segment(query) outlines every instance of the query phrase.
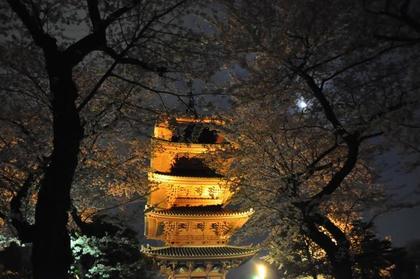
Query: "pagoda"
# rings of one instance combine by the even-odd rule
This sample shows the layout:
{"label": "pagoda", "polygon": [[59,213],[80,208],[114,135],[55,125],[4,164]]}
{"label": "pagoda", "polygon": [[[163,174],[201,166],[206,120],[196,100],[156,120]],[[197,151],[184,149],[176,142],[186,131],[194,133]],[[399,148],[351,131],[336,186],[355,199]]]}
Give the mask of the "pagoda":
{"label": "pagoda", "polygon": [[204,160],[205,154],[223,147],[227,143],[221,134],[210,128],[223,123],[209,118],[178,118],[172,119],[166,118],[155,124],[152,145],[151,168],[149,174],[150,193],[145,211],[145,234],[148,239],[163,242],[164,246],[154,247],[142,247],[142,251],[146,256],[151,257],[168,279],[200,278],[219,279],[225,278],[228,270],[239,265],[245,260],[250,258],[257,252],[256,248],[248,246],[236,246],[228,245],[229,238],[244,225],[253,213],[252,209],[245,211],[230,210],[226,208],[233,194],[230,183],[223,177],[223,172],[229,162],[215,170],[209,167]]}

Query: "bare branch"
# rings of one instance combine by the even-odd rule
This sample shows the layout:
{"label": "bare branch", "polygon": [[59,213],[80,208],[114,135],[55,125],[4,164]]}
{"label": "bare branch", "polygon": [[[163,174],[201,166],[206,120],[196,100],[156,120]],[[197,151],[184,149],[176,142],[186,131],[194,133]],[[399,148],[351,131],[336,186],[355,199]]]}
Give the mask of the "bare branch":
{"label": "bare branch", "polygon": [[93,28],[95,31],[101,28],[102,22],[100,15],[100,13],[98,7],[98,1],[96,0],[87,0],[88,9],[89,15]]}
{"label": "bare branch", "polygon": [[[44,49],[50,48],[51,46],[56,47],[56,43],[55,39],[50,36],[43,31],[42,26],[39,25],[39,22],[35,16],[36,15],[32,15],[30,11],[28,11],[24,4],[19,0],[7,0],[10,6],[13,10],[19,17],[26,28],[27,28],[35,42],[38,46]],[[36,12],[32,10],[32,13]]]}

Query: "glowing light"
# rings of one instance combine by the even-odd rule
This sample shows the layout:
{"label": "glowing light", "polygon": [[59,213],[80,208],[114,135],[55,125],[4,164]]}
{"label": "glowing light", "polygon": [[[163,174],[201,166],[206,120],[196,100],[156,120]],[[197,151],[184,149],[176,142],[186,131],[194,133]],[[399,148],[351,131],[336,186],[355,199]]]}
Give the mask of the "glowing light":
{"label": "glowing light", "polygon": [[257,278],[260,279],[265,279],[267,273],[267,269],[265,265],[261,264],[258,264],[257,267]]}
{"label": "glowing light", "polygon": [[303,110],[308,107],[308,103],[302,98],[300,98],[296,101],[296,105],[297,105],[299,109]]}

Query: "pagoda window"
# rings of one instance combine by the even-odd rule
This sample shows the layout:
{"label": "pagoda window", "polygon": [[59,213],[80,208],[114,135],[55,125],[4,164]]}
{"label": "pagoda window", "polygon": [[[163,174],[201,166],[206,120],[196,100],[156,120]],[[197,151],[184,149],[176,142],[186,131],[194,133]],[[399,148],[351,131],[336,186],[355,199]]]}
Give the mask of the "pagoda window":
{"label": "pagoda window", "polygon": [[[195,271],[193,272],[204,272],[205,271],[205,267],[201,266],[199,266],[193,270]],[[194,278],[202,278],[200,277],[191,277]]]}
{"label": "pagoda window", "polygon": [[180,222],[177,226],[177,228],[178,232],[187,231],[188,229],[188,224],[183,222],[181,224]]}
{"label": "pagoda window", "polygon": [[164,234],[165,226],[164,222],[159,222],[157,228],[156,235],[159,236],[163,235]]}
{"label": "pagoda window", "polygon": [[195,193],[200,196],[202,196],[203,192],[203,187],[201,186],[196,186],[194,189]]}
{"label": "pagoda window", "polygon": [[196,228],[201,231],[204,231],[205,226],[203,222],[198,223],[196,224]]}
{"label": "pagoda window", "polygon": [[218,223],[211,223],[210,228],[216,235],[218,235],[219,225]]}
{"label": "pagoda window", "polygon": [[212,199],[216,199],[219,198],[217,194],[220,192],[221,191],[219,191],[213,186],[208,189],[208,194]]}
{"label": "pagoda window", "polygon": [[178,273],[185,273],[189,271],[189,270],[187,266],[183,266],[179,267],[176,271]]}

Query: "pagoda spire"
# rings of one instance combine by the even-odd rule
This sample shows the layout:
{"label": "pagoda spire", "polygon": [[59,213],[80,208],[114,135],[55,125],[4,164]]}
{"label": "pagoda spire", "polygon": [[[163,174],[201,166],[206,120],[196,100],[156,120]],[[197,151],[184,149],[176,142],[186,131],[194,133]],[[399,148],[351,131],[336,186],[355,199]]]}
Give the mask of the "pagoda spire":
{"label": "pagoda spire", "polygon": [[188,96],[188,104],[186,110],[187,115],[192,115],[193,117],[198,119],[199,116],[197,111],[196,108],[195,100],[193,91],[192,82],[193,81],[189,81],[188,84],[189,88],[190,88]]}

